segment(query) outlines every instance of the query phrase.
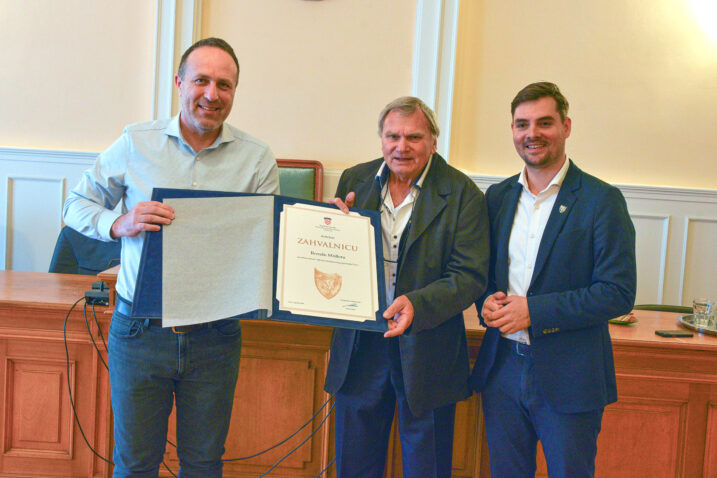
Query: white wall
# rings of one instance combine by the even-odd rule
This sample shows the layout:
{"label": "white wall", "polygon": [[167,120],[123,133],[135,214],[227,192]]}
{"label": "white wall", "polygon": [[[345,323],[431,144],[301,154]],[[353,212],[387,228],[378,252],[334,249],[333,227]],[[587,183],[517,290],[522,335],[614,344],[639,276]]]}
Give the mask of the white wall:
{"label": "white wall", "polygon": [[[698,188],[717,189],[717,176],[714,172],[717,147],[714,119],[717,108],[717,41],[710,35],[717,32],[717,9],[713,0],[711,13],[698,16],[691,6],[698,0],[608,0],[596,1],[550,0],[537,1],[472,0],[461,2],[459,21],[451,148],[451,163],[471,173],[508,176],[517,172],[522,165],[512,146],[510,127],[510,102],[521,88],[532,82],[546,80],[558,83],[571,105],[572,133],[567,146],[568,155],[582,168],[608,182]],[[705,30],[699,20],[712,26]]]}
{"label": "white wall", "polygon": [[126,124],[151,119],[155,30],[155,2],[147,0],[118,1],[68,0],[56,1],[34,0],[0,0],[0,63],[5,81],[0,93],[0,146],[95,151],[104,149],[118,137]]}

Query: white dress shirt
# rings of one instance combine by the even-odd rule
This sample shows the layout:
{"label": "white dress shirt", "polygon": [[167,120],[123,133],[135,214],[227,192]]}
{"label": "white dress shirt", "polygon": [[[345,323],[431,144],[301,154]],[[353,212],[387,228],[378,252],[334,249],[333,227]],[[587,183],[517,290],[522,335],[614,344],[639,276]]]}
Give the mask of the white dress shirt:
{"label": "white dress shirt", "polygon": [[389,306],[394,299],[398,268],[398,262],[400,254],[400,242],[402,236],[410,226],[411,216],[422,185],[430,167],[432,161],[431,157],[419,178],[412,184],[410,192],[398,206],[394,206],[389,190],[388,181],[388,173],[385,161],[377,171],[377,178],[382,184],[380,209],[381,213],[382,239],[383,246],[386,300]]}
{"label": "white dress shirt", "polygon": [[[566,159],[563,165],[545,189],[541,191],[536,195],[530,192],[525,175],[525,166],[522,170],[518,180],[522,187],[509,240],[509,267],[508,290],[507,295],[516,295],[526,297],[531,281],[538,251],[543,234],[560,188],[567,172],[570,160]],[[527,328],[511,334],[502,334],[506,338],[524,343],[530,344]]]}

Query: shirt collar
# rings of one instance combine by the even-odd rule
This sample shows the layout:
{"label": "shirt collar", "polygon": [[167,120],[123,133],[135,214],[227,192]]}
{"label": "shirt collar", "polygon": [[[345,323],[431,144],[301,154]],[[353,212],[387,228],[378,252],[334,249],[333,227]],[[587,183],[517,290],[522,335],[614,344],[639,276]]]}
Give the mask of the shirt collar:
{"label": "shirt collar", "polygon": [[[376,175],[376,179],[379,183],[382,189],[384,187],[388,179],[390,171],[386,164],[384,160],[379,168]],[[426,177],[432,163],[433,155],[431,155],[427,163],[422,172],[412,185],[414,187],[421,189]]]}
{"label": "shirt collar", "polygon": [[[182,143],[191,148],[182,136],[179,119],[181,113],[179,113],[173,117],[172,117],[166,129],[166,134],[178,138]],[[221,144],[226,142],[230,142],[238,139],[232,132],[230,128],[224,126],[223,124],[219,135],[215,141],[210,146],[204,149],[210,149],[215,148]]]}
{"label": "shirt collar", "polygon": [[[542,193],[554,187],[560,188],[561,187],[567,173],[569,167],[570,159],[566,158],[560,170],[556,174],[547,186],[541,191],[538,194]],[[525,178],[525,173],[526,167],[524,166],[522,170],[518,179],[518,183],[522,186],[525,191],[530,191],[528,187],[527,182]]]}

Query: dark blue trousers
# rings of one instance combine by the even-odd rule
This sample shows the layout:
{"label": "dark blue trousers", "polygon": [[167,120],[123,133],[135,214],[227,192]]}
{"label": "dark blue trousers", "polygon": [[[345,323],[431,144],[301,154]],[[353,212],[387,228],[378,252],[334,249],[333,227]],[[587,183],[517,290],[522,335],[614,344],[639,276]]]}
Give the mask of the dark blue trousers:
{"label": "dark blue trousers", "polygon": [[533,358],[529,346],[501,338],[494,366],[485,388],[481,394],[490,458],[491,478],[534,478],[536,469],[537,440],[542,444],[548,467],[548,473],[551,478],[570,478],[593,477],[597,450],[597,437],[600,431],[603,409],[579,413],[562,413],[555,410],[545,401],[536,386],[533,373]]}
{"label": "dark blue trousers", "polygon": [[453,434],[455,414],[455,404],[438,408],[416,418],[411,412],[406,399],[397,338],[386,339],[379,333],[359,332],[346,381],[335,397],[335,441],[337,474],[338,478],[382,478],[384,473],[390,431],[397,404],[404,478],[449,478],[451,474]]}

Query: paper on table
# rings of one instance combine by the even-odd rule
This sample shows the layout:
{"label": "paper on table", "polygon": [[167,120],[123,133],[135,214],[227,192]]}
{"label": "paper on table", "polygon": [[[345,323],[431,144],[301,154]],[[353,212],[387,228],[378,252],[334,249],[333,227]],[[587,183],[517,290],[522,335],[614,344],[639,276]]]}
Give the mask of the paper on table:
{"label": "paper on table", "polygon": [[272,308],[273,261],[273,212],[274,198],[270,196],[243,196],[237,197],[179,198],[164,200],[175,209],[175,219],[172,224],[163,228],[162,279],[162,318],[164,327],[193,324],[218,320],[260,309],[267,309],[270,315]]}
{"label": "paper on table", "polygon": [[356,321],[376,320],[375,314],[378,309],[378,288],[377,283],[374,229],[369,218],[353,212],[347,215],[334,209],[303,204],[285,205],[281,212],[278,254],[277,279],[277,297],[281,309],[297,314]]}

